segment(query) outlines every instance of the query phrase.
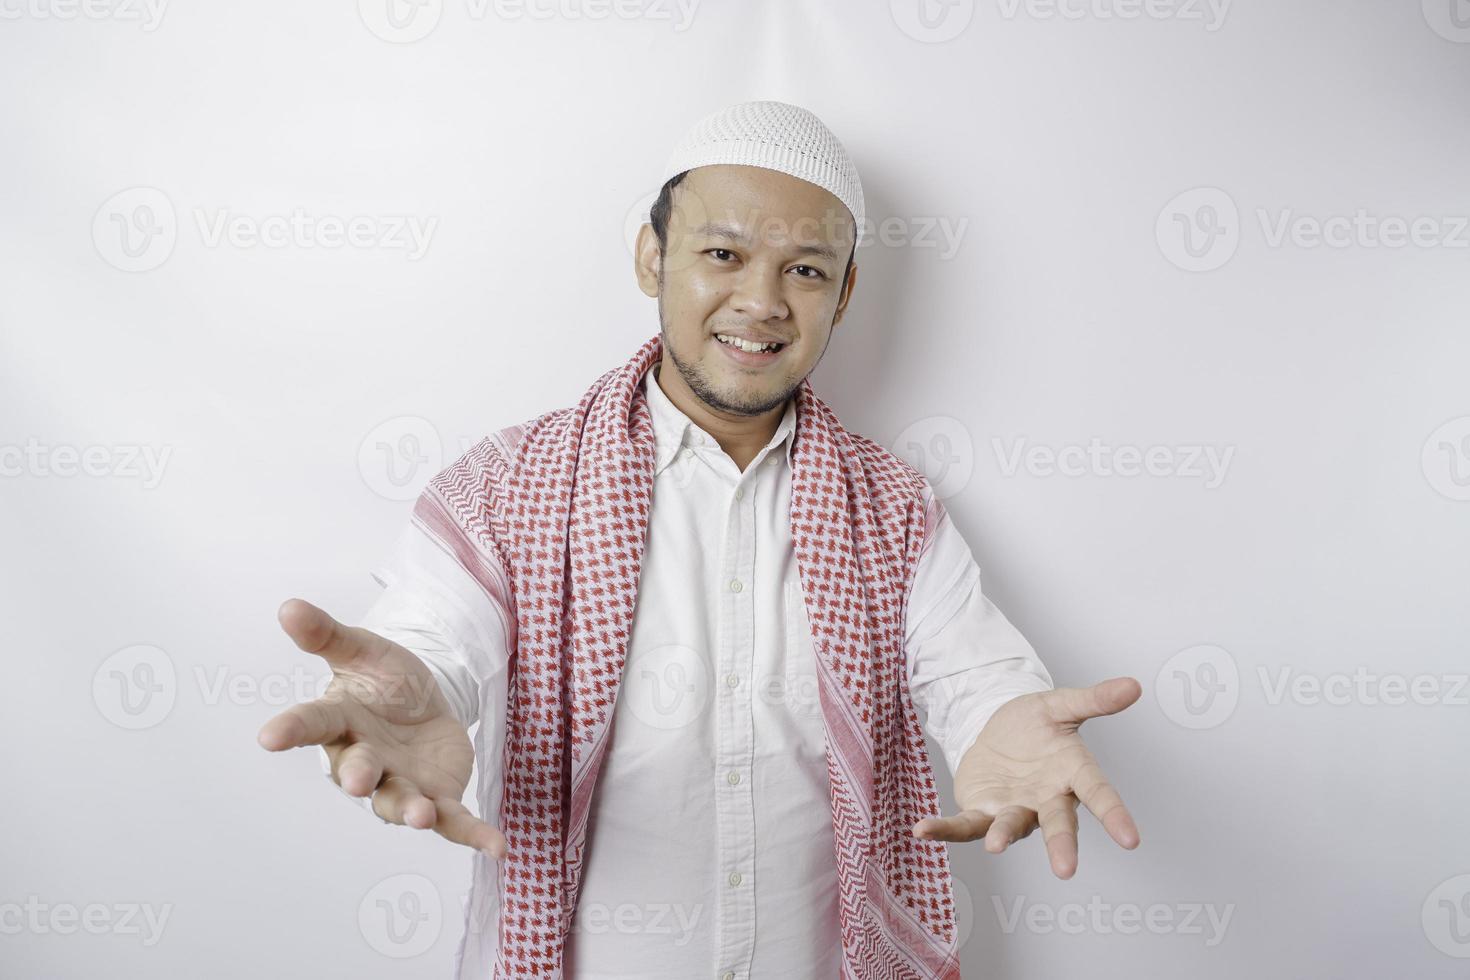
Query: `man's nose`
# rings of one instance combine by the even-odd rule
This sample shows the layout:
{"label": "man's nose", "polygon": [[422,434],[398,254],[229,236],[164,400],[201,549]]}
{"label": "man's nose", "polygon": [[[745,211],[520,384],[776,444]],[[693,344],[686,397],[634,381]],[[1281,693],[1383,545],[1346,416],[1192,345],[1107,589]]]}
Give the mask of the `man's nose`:
{"label": "man's nose", "polygon": [[743,270],[732,296],[731,302],[732,308],[757,321],[785,318],[790,312],[784,299],[781,267],[754,263]]}

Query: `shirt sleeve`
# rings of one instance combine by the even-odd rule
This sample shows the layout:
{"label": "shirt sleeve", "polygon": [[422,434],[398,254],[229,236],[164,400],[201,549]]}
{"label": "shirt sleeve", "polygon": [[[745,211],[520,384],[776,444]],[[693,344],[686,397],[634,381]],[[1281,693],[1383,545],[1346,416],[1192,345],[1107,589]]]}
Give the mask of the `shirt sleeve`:
{"label": "shirt sleeve", "polygon": [[929,509],[928,531],[909,596],[905,633],[905,645],[911,696],[921,711],[925,730],[940,745],[949,774],[954,775],[963,756],[993,714],[1013,697],[1053,689],[1052,678],[1028,641],[983,592],[979,568],[968,545],[926,483],[926,503]]}
{"label": "shirt sleeve", "polygon": [[[467,730],[478,722],[477,759],[484,780],[486,767],[499,764],[503,746],[511,630],[507,619],[511,614],[416,520],[409,521],[384,560],[371,570],[372,578],[383,588],[358,625],[408,649],[425,664],[460,722]],[[320,753],[324,773],[330,774],[330,762],[323,748]],[[347,797],[371,809],[371,798]]]}

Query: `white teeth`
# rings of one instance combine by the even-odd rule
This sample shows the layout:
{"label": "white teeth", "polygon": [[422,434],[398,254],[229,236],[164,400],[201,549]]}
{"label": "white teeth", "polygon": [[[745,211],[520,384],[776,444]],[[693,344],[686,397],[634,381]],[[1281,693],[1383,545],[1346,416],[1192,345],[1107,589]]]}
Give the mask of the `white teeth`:
{"label": "white teeth", "polygon": [[716,334],[717,338],[722,342],[748,352],[755,353],[776,349],[779,345],[775,344],[757,344],[746,341],[740,338]]}

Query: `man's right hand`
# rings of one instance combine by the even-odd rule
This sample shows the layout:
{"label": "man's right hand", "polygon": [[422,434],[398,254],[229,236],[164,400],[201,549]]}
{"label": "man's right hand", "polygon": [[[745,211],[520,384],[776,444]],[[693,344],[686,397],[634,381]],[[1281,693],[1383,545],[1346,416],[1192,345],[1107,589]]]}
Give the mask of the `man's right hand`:
{"label": "man's right hand", "polygon": [[293,598],[282,604],[277,616],[283,628],[301,650],[321,656],[333,670],[333,678],[322,698],[292,706],[269,720],[258,732],[258,743],[269,752],[320,744],[329,756],[333,780],[353,797],[372,796],[372,810],[385,821],[435,831],[446,839],[478,849],[496,860],[505,856],[507,844],[499,829],[477,818],[460,802],[473,770],[474,751],[463,724],[458,721],[428,667],[411,651],[363,628],[344,626],[315,605]]}

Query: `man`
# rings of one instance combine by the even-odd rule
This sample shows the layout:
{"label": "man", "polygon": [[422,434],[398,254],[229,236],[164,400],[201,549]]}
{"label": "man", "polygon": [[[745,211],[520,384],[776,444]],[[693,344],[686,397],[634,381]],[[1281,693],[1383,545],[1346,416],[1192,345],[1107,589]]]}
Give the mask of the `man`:
{"label": "man", "polygon": [[[494,433],[432,480],[380,581],[386,589],[362,628],[345,627],[301,599],[281,606],[281,625],[302,649],[323,656],[335,674],[327,696],[271,718],[258,737],[268,750],[321,744],[332,779],[386,821],[436,832],[478,850],[459,977],[959,977],[946,841],[980,841],[995,853],[1041,826],[1054,873],[1074,873],[1079,798],[1124,848],[1138,845],[1137,828],[1076,732],[1083,720],[1123,710],[1141,694],[1132,678],[1058,691],[1032,649],[981,591],[978,566],[924,477],[878,444],[846,431],[808,384],[858,280],[853,260],[864,222],[861,183],[842,145],[811,112],[781,102],[736,104],[699,122],[670,157],[663,189],[636,241],[638,285],[658,302],[660,332],[589,388],[579,404]],[[961,810],[940,817],[922,730],[940,743]],[[478,758],[480,820],[459,802]]]}

